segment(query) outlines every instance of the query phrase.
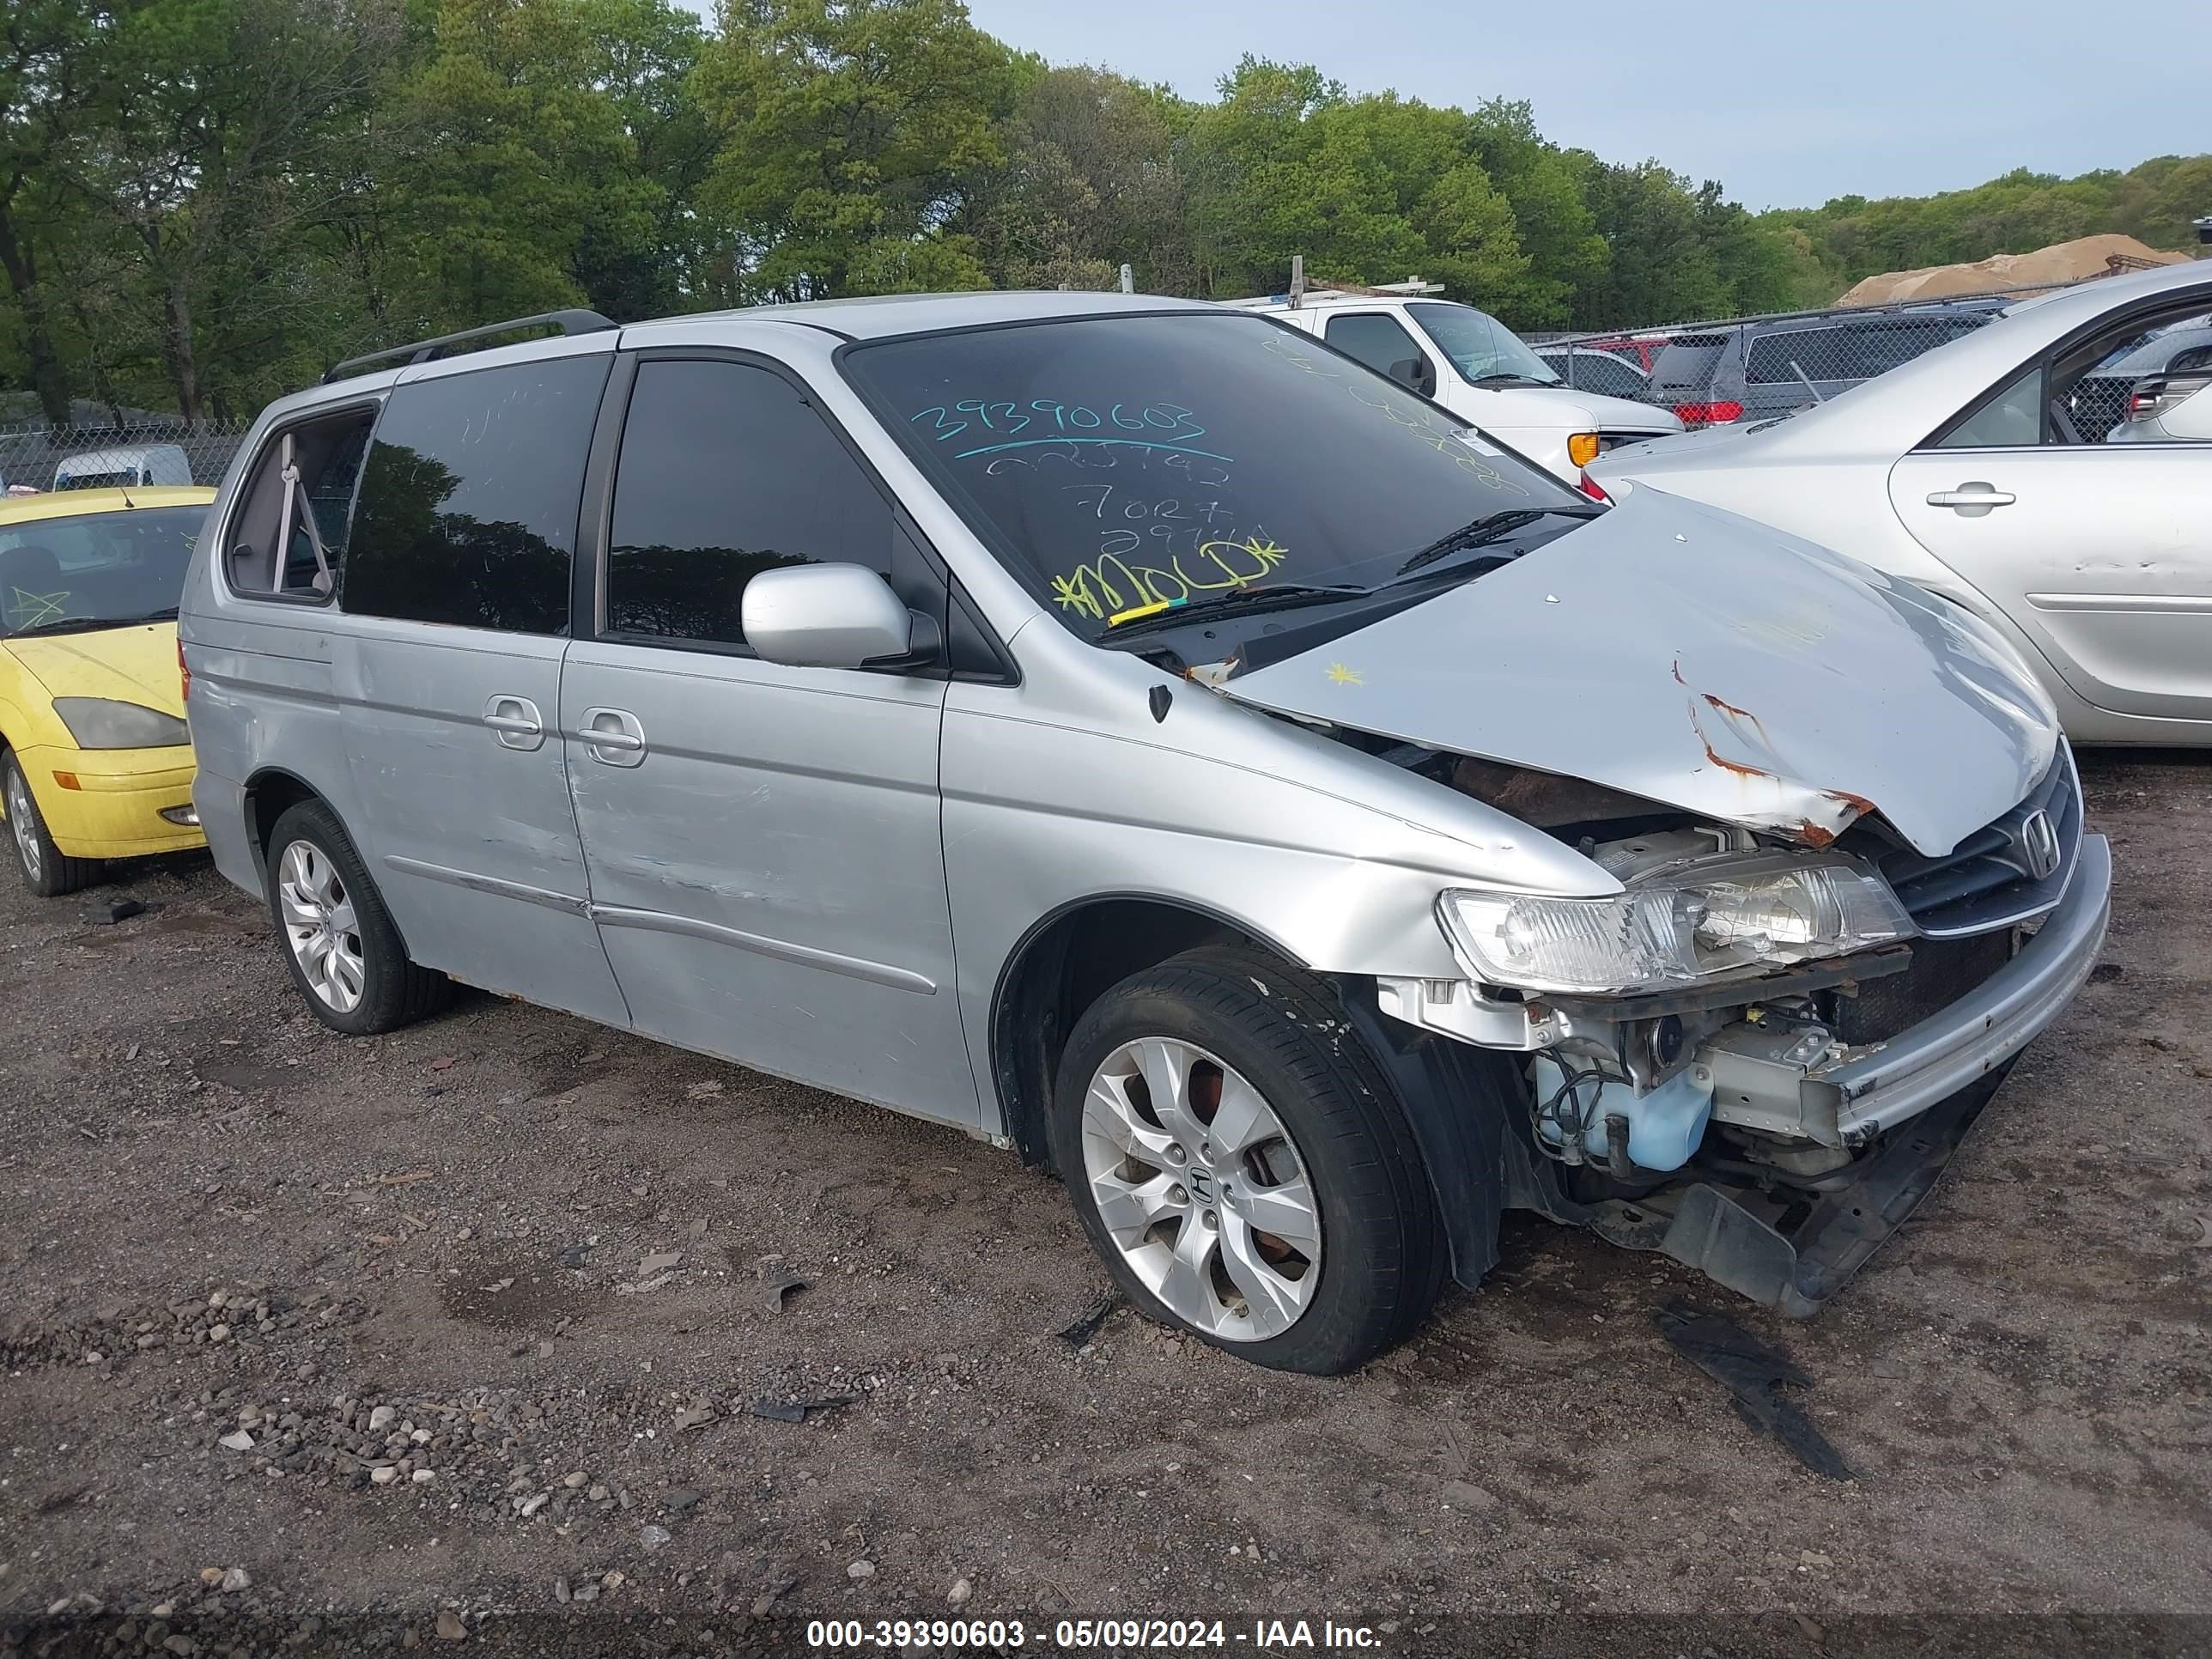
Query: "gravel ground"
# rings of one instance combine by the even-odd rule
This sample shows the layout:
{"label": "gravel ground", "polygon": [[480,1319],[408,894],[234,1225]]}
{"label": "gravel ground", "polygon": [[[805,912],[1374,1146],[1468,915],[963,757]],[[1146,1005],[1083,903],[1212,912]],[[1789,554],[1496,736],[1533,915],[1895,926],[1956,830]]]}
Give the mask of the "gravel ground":
{"label": "gravel ground", "polygon": [[[199,1654],[386,1650],[465,1642],[504,1651],[696,1653],[800,1648],[812,1618],[1021,1620],[1035,1649],[1063,1616],[1221,1618],[1228,1650],[1261,1648],[1253,1620],[1335,1617],[1390,1654],[1640,1647],[1654,1653],[1871,1650],[2203,1650],[2212,1636],[2212,1366],[2205,1299],[2212,1273],[2212,757],[2089,757],[2092,822],[2115,838],[2120,891],[2106,961],[2073,1011],[2027,1055],[1933,1200],[1846,1296],[1808,1325],[1770,1320],[1664,1262],[1516,1218],[1501,1268],[1479,1293],[1452,1292],[1419,1338],[1350,1379],[1267,1374],[1115,1310],[1080,1349],[1056,1336],[1106,1285],[1056,1185],[967,1138],[514,1003],[473,995],[434,1023],[380,1040],[337,1038],[301,1012],[256,906],[193,858],[131,871],[96,892],[50,902],[0,890],[0,1650]],[[1804,1401],[1858,1478],[1825,1480],[1753,1429],[1657,1335],[1650,1310],[1684,1292],[1738,1315],[1817,1379]],[[109,924],[106,902],[128,895],[148,912]]]}

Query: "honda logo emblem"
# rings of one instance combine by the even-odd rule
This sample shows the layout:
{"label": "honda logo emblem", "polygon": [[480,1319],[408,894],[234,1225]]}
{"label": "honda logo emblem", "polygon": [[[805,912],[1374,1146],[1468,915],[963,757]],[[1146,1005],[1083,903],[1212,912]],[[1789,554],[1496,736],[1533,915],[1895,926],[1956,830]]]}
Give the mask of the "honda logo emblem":
{"label": "honda logo emblem", "polygon": [[2039,881],[2057,871],[2062,858],[2057,834],[2048,812],[2039,809],[2023,820],[2019,836],[2019,843],[2030,875]]}

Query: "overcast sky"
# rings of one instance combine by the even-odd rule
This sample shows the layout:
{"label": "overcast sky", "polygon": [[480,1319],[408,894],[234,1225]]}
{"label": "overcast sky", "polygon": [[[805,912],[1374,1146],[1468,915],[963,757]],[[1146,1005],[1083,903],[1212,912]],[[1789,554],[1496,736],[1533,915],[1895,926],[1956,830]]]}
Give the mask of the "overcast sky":
{"label": "overcast sky", "polygon": [[2018,166],[2064,174],[2212,148],[2204,75],[2212,66],[2212,3],[2196,0],[2117,6],[2060,0],[1869,0],[1814,6],[1799,0],[1520,0],[1504,5],[1468,0],[969,0],[977,25],[1055,63],[1095,63],[1202,98],[1243,52],[1316,64],[1357,91],[1390,89],[1433,103],[1469,106],[1492,95],[1529,100],[1546,137],[1620,162],[1656,157],[1696,181],[1713,176],[1750,207],[1815,205],[1837,194],[1917,194],[1975,185]]}

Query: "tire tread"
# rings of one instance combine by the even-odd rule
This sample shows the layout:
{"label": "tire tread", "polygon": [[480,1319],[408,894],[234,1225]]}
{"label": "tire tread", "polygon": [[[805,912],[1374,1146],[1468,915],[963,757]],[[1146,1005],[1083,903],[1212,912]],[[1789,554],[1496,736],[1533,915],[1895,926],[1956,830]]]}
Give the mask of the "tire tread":
{"label": "tire tread", "polygon": [[[1334,1331],[1311,1329],[1318,1305],[1280,1336],[1256,1343],[1216,1341],[1215,1346],[1280,1369],[1328,1372],[1348,1370],[1407,1337],[1425,1320],[1442,1287],[1447,1255],[1425,1168],[1413,1133],[1378,1063],[1370,1055],[1328,981],[1249,945],[1202,946],[1132,975],[1102,995],[1079,1019],[1066,1047],[1069,1057],[1098,1044],[1099,1033],[1143,999],[1170,998],[1203,1022],[1234,1031],[1302,1088],[1321,1125],[1299,1127],[1300,1152],[1318,1182],[1317,1164],[1328,1165],[1339,1200],[1373,1235],[1324,1255],[1324,1274],[1343,1271],[1347,1254],[1365,1267],[1364,1284],[1347,1295],[1325,1285],[1322,1294],[1347,1313]],[[1055,1158],[1091,1234],[1120,1279],[1124,1271],[1091,1218],[1083,1189],[1079,1119],[1088,1077],[1075,1078],[1072,1058],[1063,1066],[1053,1123]]]}
{"label": "tire tread", "polygon": [[[406,954],[404,943],[358,852],[336,813],[321,799],[307,799],[286,809],[272,828],[268,844],[266,895],[272,919],[277,925],[276,945],[289,973],[310,1009],[327,1025],[349,1035],[377,1035],[417,1023],[442,1011],[452,1000],[454,983],[445,975],[416,964]],[[362,938],[366,984],[362,1002],[348,1015],[335,1014],[309,988],[283,935],[276,895],[276,873],[283,847],[301,839],[317,844],[338,866],[354,904]]]}

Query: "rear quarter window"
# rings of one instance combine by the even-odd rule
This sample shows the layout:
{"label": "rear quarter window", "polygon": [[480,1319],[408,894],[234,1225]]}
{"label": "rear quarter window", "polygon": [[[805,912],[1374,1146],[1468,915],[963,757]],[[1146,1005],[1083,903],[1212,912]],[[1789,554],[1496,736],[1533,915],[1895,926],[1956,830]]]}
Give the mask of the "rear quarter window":
{"label": "rear quarter window", "polygon": [[1728,344],[1729,336],[1715,334],[1682,337],[1668,342],[1659,352],[1650,376],[1654,386],[1672,392],[1701,391],[1711,380]]}

